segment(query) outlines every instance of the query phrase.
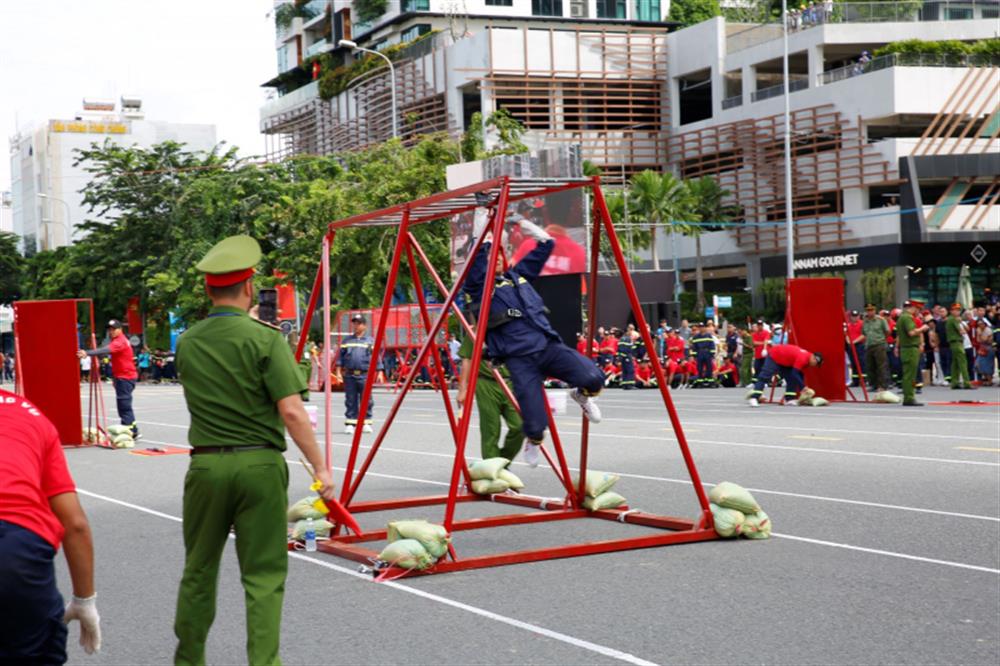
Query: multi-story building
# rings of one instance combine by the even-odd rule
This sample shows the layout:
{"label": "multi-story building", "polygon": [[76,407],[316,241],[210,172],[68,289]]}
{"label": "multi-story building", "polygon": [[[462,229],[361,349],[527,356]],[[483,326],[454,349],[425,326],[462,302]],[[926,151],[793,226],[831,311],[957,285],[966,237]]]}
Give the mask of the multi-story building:
{"label": "multi-story building", "polygon": [[[472,1],[412,0],[382,2],[383,12],[373,18],[358,12],[360,6],[379,3],[337,2],[278,3],[276,7],[278,76],[266,83],[280,95],[261,109],[261,128],[268,138],[268,154],[273,158],[300,153],[320,154],[361,148],[387,140],[395,133],[405,142],[434,131],[457,133],[467,129],[475,112],[485,115],[504,107],[528,128],[528,145],[582,144],[584,156],[618,175],[665,164],[666,92],[667,0],[487,0]],[[342,38],[388,55],[394,62],[393,71],[379,60],[376,67],[354,65],[354,49],[338,46]],[[394,93],[396,98],[395,122],[391,111]]]}
{"label": "multi-story building", "polygon": [[12,205],[12,197],[10,191],[0,191],[0,232],[13,233]]}
{"label": "multi-story building", "polygon": [[31,131],[21,131],[10,138],[12,231],[20,237],[22,249],[27,255],[69,244],[79,237],[77,226],[87,219],[97,219],[83,207],[81,190],[91,176],[82,167],[74,165],[78,151],[108,140],[119,145],[147,147],[169,140],[185,144],[189,151],[210,151],[217,145],[215,125],[172,123],[145,119],[140,98],[122,96],[119,110],[114,100],[84,99],[82,110],[70,118],[52,119]]}
{"label": "multi-story building", "polygon": [[[958,40],[969,43],[998,37],[998,1],[971,0],[964,2],[815,3],[812,14],[795,16],[788,39],[792,191],[797,275],[837,274],[846,277],[848,304],[861,307],[869,274],[891,271],[895,303],[910,295],[945,303],[955,297],[960,266],[971,265],[975,287],[1000,284],[1000,63],[996,56],[874,55],[879,48],[903,40]],[[736,225],[703,235],[704,263],[718,287],[757,287],[763,279],[786,275],[783,44],[781,25],[733,26],[719,17],[668,36],[671,125],[668,147],[670,167],[682,178],[711,176],[728,190]],[[686,239],[679,251],[684,282],[693,283],[694,244]]]}

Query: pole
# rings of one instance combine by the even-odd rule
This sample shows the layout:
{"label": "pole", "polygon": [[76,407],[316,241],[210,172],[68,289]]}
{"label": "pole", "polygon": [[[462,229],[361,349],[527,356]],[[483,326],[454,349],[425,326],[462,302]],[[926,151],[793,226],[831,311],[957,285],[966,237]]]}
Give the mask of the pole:
{"label": "pole", "polygon": [[787,278],[794,278],[794,237],[792,195],[790,104],[788,25],[787,0],[782,0],[783,34],[783,65],[784,133],[785,189],[786,224],[787,251],[786,260]]}
{"label": "pole", "polygon": [[391,80],[391,103],[392,125],[392,134],[393,138],[398,138],[397,100],[396,95],[396,79],[394,66],[392,62],[387,56],[380,52],[364,48],[359,46],[354,46],[357,50],[380,57],[385,60],[389,67]]}
{"label": "pole", "polygon": [[[68,245],[70,243],[71,235],[70,229],[71,211],[69,204],[62,199],[58,198],[42,193],[36,193],[36,197],[50,201],[55,201],[60,203],[65,207],[66,215],[62,221],[62,225],[64,230],[64,245]],[[51,224],[52,216],[50,203],[49,212],[49,219]]]}

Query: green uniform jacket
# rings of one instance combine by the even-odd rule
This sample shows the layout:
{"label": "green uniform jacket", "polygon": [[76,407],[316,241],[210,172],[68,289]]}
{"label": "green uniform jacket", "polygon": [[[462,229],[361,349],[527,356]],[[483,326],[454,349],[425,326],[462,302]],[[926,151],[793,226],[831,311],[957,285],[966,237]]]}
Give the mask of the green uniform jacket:
{"label": "green uniform jacket", "polygon": [[903,313],[899,318],[897,325],[897,330],[898,344],[900,348],[915,348],[919,347],[922,335],[912,336],[908,334],[919,327],[909,313]]}
{"label": "green uniform jacket", "polygon": [[275,405],[279,400],[307,390],[307,384],[295,361],[289,346],[279,331],[254,319],[237,307],[212,307],[207,318],[194,325],[179,337],[176,362],[191,418],[188,439],[191,446],[250,445],[270,444],[281,450],[286,450],[284,425]]}
{"label": "green uniform jacket", "polygon": [[961,318],[949,315],[945,322],[946,338],[948,346],[955,346],[953,345],[963,346],[964,344],[962,332]]}
{"label": "green uniform jacket", "polygon": [[882,318],[877,316],[870,319],[866,317],[863,322],[862,333],[865,337],[865,345],[869,346],[886,345],[889,332],[888,323]]}
{"label": "green uniform jacket", "polygon": [[[491,367],[496,367],[500,375],[505,379],[509,379],[509,373],[504,365],[495,366],[486,359],[485,349],[480,361],[479,374],[480,379],[487,379],[491,381],[496,381],[491,371]],[[470,336],[466,336],[460,346],[458,354],[461,359],[471,360],[472,356],[472,348],[474,340]]]}

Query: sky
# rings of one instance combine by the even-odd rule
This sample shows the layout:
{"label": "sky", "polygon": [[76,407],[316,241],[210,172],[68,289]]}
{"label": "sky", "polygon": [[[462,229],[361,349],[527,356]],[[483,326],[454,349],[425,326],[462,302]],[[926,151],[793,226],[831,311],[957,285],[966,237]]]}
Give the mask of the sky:
{"label": "sky", "polygon": [[52,118],[73,118],[85,97],[120,99],[122,93],[141,97],[147,120],[215,124],[217,139],[240,147],[242,156],[262,154],[265,142],[259,131],[259,108],[266,99],[267,90],[259,86],[277,73],[271,0],[0,0],[0,79],[4,84],[0,97],[0,126],[4,148],[0,162],[0,190],[10,189],[8,138],[18,130],[30,130]]}

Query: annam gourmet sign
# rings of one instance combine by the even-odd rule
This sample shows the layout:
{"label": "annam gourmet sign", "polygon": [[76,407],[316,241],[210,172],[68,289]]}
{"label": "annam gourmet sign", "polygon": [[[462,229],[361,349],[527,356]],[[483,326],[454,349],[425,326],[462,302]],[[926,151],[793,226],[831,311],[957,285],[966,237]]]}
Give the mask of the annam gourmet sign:
{"label": "annam gourmet sign", "polygon": [[859,253],[844,253],[846,254],[825,255],[823,256],[794,259],[794,267],[795,271],[800,272],[855,267],[859,265]]}

